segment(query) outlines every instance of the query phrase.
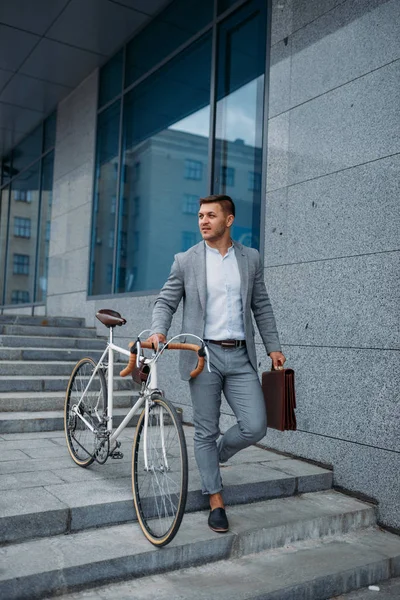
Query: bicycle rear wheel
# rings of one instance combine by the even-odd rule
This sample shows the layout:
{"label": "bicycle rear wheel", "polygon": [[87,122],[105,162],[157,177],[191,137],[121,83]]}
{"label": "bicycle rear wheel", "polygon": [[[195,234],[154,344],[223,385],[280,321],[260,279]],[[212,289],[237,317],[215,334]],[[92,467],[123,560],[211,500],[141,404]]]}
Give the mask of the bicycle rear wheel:
{"label": "bicycle rear wheel", "polygon": [[[67,388],[64,409],[64,428],[68,450],[74,462],[80,466],[85,467],[93,463],[97,449],[97,436],[84,422],[90,423],[93,428],[97,429],[106,411],[107,403],[107,387],[103,372],[99,369],[90,384],[82,401],[80,402],[82,396],[88,385],[96,366],[95,360],[88,358],[83,358],[77,363],[72,372]],[[78,405],[79,417],[72,409]]]}
{"label": "bicycle rear wheel", "polygon": [[[134,502],[139,523],[144,534],[151,543],[159,547],[166,545],[175,537],[182,520],[186,504],[188,481],[188,464],[186,444],[182,426],[174,406],[167,400],[158,395],[154,395],[150,404],[147,430],[145,423],[146,407],[140,415],[133,444],[132,463],[132,481]],[[147,445],[145,441],[147,433]]]}

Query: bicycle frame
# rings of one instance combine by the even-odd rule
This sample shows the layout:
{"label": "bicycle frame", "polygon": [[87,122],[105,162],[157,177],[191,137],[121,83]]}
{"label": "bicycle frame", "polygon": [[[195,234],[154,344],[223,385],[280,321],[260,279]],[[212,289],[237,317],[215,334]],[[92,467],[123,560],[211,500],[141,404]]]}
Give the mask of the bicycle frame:
{"label": "bicycle frame", "polygon": [[[96,429],[83,417],[78,410],[80,404],[84,398],[98,370],[103,367],[105,358],[108,353],[108,369],[107,392],[107,430],[110,436],[110,447],[111,447],[136,413],[140,410],[145,402],[148,402],[151,392],[157,389],[157,362],[145,358],[145,363],[150,365],[150,374],[149,379],[152,383],[152,387],[147,386],[144,392],[127,414],[117,429],[113,432],[113,404],[114,382],[114,352],[118,352],[129,357],[130,351],[115,345],[113,339],[113,328],[110,328],[109,341],[89,380],[88,384],[83,392],[78,404],[73,409],[76,414],[94,434]],[[145,442],[144,447],[147,448],[147,437],[148,411],[146,411],[145,418],[145,426],[144,430]],[[166,461],[163,431],[163,423],[161,419],[161,429],[163,453]],[[145,456],[145,465],[148,469],[147,460],[147,456]],[[99,422],[102,421],[97,414]]]}

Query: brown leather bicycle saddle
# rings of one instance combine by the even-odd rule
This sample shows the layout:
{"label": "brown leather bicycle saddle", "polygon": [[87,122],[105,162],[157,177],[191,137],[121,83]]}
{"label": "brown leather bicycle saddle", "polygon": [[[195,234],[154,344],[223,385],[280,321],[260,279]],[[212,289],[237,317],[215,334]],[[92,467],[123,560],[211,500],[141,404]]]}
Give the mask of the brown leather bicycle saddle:
{"label": "brown leather bicycle saddle", "polygon": [[127,323],[126,319],[123,318],[119,312],[109,309],[100,309],[96,314],[96,318],[101,322],[107,327],[121,326]]}

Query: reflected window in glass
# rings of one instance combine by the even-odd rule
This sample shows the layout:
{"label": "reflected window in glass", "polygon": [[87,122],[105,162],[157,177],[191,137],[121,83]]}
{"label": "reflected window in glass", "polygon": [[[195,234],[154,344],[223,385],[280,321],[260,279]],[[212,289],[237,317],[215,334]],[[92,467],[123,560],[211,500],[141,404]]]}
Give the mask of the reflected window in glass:
{"label": "reflected window in glass", "polygon": [[197,195],[191,194],[184,194],[182,208],[182,212],[186,214],[197,215],[199,210],[199,198]]}
{"label": "reflected window in glass", "polygon": [[249,191],[253,191],[260,192],[261,190],[261,173],[258,173],[251,171],[249,172],[248,173],[248,189]]}
{"label": "reflected window in glass", "polygon": [[[8,237],[7,263],[4,300],[4,304],[11,304],[11,298],[12,290],[21,289],[20,284],[21,274],[25,279],[23,287],[30,295],[31,300],[34,295],[34,287],[35,267],[37,256],[37,238],[39,225],[38,221],[39,213],[39,178],[40,160],[35,165],[30,167],[13,180],[11,188],[9,221],[10,225]],[[30,220],[30,237],[22,237],[14,235],[15,218]]]}
{"label": "reflected window in glass", "polygon": [[[262,173],[262,146],[266,36],[266,3],[255,0],[246,4],[223,21],[218,27],[219,42],[218,49],[216,128],[213,193],[226,193],[232,196],[236,206],[236,216],[231,234],[239,241],[258,248],[260,231],[261,189],[250,189],[248,172]],[[228,190],[235,183],[235,190]],[[257,184],[255,176],[253,184]]]}
{"label": "reflected window in glass", "polygon": [[[174,254],[181,250],[181,232],[187,229],[187,217],[183,214],[181,202],[184,193],[193,194],[198,198],[207,194],[207,183],[203,173],[204,165],[208,164],[208,147],[211,58],[211,35],[207,34],[126,94],[124,108],[123,158],[120,197],[124,199],[119,210],[117,261],[117,293],[160,289],[168,276]],[[122,253],[121,248],[126,235],[126,253]],[[140,196],[140,211],[137,210],[137,200]],[[140,237],[130,233],[140,231]],[[151,223],[151,236],[148,232]]]}
{"label": "reflected window in glass", "polygon": [[11,296],[11,304],[29,303],[30,302],[30,298],[29,291],[21,290],[13,290]]}
{"label": "reflected window in glass", "polygon": [[113,262],[114,242],[111,238],[114,234],[116,214],[112,212],[112,198],[117,195],[117,180],[115,174],[118,170],[120,102],[118,101],[99,114],[98,121],[96,156],[95,185],[94,191],[96,202],[94,208],[91,253],[91,266],[90,271],[91,277],[89,289],[91,294],[104,294],[112,292],[112,286],[108,279],[106,265]]}
{"label": "reflected window in glass", "polygon": [[221,169],[221,185],[224,186],[234,186],[235,184],[235,169],[232,167],[222,166]]}
{"label": "reflected window in glass", "polygon": [[203,176],[203,164],[201,161],[186,159],[185,162],[185,173],[184,175],[185,179],[189,179],[196,180],[200,181]]}
{"label": "reflected window in glass", "polygon": [[184,252],[186,251],[194,245],[195,245],[197,240],[197,236],[196,232],[192,231],[182,231],[181,236],[181,251]]}
{"label": "reflected window in glass", "polygon": [[39,239],[37,261],[37,274],[34,302],[44,302],[47,294],[48,272],[48,266],[49,246],[51,234],[51,215],[53,191],[54,151],[46,155],[42,162],[41,206],[41,211],[39,229]]}
{"label": "reflected window in glass", "polygon": [[31,220],[28,218],[14,217],[14,236],[18,237],[27,238],[31,238]]}
{"label": "reflected window in glass", "polygon": [[13,254],[13,273],[21,275],[29,275],[30,261],[30,256],[22,254]]}

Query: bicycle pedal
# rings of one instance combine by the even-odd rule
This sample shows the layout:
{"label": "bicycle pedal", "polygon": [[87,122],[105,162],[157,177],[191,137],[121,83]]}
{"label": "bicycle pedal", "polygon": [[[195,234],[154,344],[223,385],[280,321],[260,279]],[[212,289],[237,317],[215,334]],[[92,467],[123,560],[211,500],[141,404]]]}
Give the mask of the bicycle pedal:
{"label": "bicycle pedal", "polygon": [[109,456],[113,459],[122,459],[124,455],[123,454],[123,453],[119,451],[115,451]]}

